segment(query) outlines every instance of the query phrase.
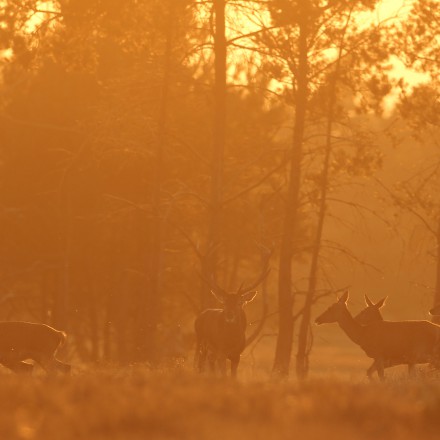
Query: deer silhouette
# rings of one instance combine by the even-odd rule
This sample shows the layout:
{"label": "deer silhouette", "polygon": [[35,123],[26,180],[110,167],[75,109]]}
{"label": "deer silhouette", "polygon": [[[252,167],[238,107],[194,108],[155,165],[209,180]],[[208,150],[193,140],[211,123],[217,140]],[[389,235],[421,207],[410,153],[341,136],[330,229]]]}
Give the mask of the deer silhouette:
{"label": "deer silhouette", "polygon": [[197,340],[197,346],[198,366],[199,372],[203,372],[206,359],[208,359],[212,371],[215,371],[215,364],[217,363],[223,375],[226,375],[226,360],[229,359],[231,363],[231,376],[235,377],[240,360],[240,356],[245,347],[246,338],[245,333],[247,325],[247,321],[243,306],[254,299],[258,292],[248,292],[244,294],[237,293],[235,294],[219,293],[215,294],[216,298],[220,301],[223,307],[220,309],[208,309],[202,312],[197,318],[195,322],[195,328]]}
{"label": "deer silhouette", "polygon": [[337,322],[350,339],[361,347],[369,357],[374,359],[372,366],[368,369],[367,374],[370,378],[373,372],[377,371],[379,378],[384,379],[384,367],[407,363],[411,372],[414,364],[423,363],[438,363],[440,355],[440,326],[427,321],[390,321],[378,320],[365,325],[357,321],[350,313],[347,307],[349,295],[348,290],[340,299],[317,318],[315,322],[320,324]]}

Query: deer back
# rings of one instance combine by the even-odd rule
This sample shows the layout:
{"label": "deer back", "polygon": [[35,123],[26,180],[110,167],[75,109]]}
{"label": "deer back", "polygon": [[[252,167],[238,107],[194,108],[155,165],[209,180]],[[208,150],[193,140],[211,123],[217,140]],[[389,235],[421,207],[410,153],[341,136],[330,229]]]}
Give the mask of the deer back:
{"label": "deer back", "polygon": [[440,342],[440,326],[427,321],[378,321],[373,323],[363,326],[361,332],[360,345],[369,356],[374,358],[383,357],[390,359],[403,359],[417,363],[421,363],[428,362],[439,354],[438,346]]}

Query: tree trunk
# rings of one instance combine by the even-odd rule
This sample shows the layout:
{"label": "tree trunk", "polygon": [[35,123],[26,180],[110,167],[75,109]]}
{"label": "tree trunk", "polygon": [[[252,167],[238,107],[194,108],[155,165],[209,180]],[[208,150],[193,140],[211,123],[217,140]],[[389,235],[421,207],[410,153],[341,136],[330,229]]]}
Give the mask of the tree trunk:
{"label": "tree trunk", "polygon": [[317,282],[322,235],[326,216],[328,184],[332,142],[331,136],[334,119],[335,108],[337,96],[337,82],[340,70],[340,63],[342,55],[345,32],[348,26],[351,16],[351,12],[348,17],[344,32],[340,43],[338,57],[334,71],[330,78],[328,102],[328,112],[326,132],[326,143],[325,154],[321,179],[321,186],[320,190],[321,196],[319,206],[317,229],[313,247],[313,251],[309,277],[309,284],[305,299],[298,336],[298,345],[296,361],[296,371],[298,379],[302,380],[307,377],[309,369],[308,337],[310,328],[310,321],[311,313]]}
{"label": "tree trunk", "polygon": [[[214,42],[215,70],[214,97],[215,106],[214,110],[213,127],[213,135],[211,166],[211,190],[209,212],[209,227],[206,252],[202,266],[202,274],[205,279],[209,279],[216,275],[218,256],[218,248],[221,241],[222,217],[223,182],[223,166],[225,142],[226,110],[226,81],[227,47],[225,32],[225,0],[214,0],[215,25]],[[209,306],[212,302],[209,287],[204,282],[201,291],[201,305],[203,309]]]}
{"label": "tree trunk", "polygon": [[295,243],[294,243],[298,221],[298,210],[300,194],[302,150],[307,103],[307,95],[308,81],[307,76],[308,68],[307,33],[307,19],[304,19],[300,25],[298,46],[299,58],[297,69],[296,107],[292,148],[290,158],[290,172],[285,215],[280,252],[279,276],[278,285],[279,330],[277,339],[273,371],[276,375],[287,376],[289,372],[293,338],[294,324],[293,314],[294,298],[292,290],[292,262]]}
{"label": "tree trunk", "polygon": [[[437,232],[436,243],[437,247],[436,264],[436,279],[435,283],[434,302],[434,306],[440,303],[440,216],[439,216],[437,228]],[[440,324],[440,316],[434,316],[432,320],[436,323]]]}
{"label": "tree trunk", "polygon": [[107,292],[106,299],[106,306],[104,312],[103,340],[102,342],[103,350],[103,356],[104,360],[108,361],[112,361],[111,338],[111,330],[113,315],[113,300],[111,294]]}
{"label": "tree trunk", "polygon": [[92,361],[96,362],[100,360],[100,356],[99,319],[99,308],[97,302],[97,293],[96,286],[94,280],[90,280],[89,286],[91,289],[91,294],[89,297],[89,302],[88,307],[90,326],[90,342],[91,346],[90,355]]}
{"label": "tree trunk", "polygon": [[148,264],[148,275],[147,290],[144,294],[146,301],[144,322],[139,327],[141,344],[140,348],[141,360],[148,360],[155,363],[157,356],[157,331],[162,315],[162,303],[161,292],[163,260],[163,230],[164,226],[162,201],[163,197],[162,191],[164,163],[164,152],[168,141],[167,136],[168,127],[169,99],[172,47],[173,28],[175,24],[173,8],[170,2],[167,2],[167,12],[168,18],[165,39],[165,46],[163,56],[161,94],[159,107],[157,140],[156,144],[154,162],[154,172],[152,196],[153,219],[151,228],[148,232],[151,236],[150,250],[147,256]]}
{"label": "tree trunk", "polygon": [[333,116],[334,100],[334,85],[331,91],[329,116],[327,128],[327,133],[326,150],[322,175],[321,179],[321,197],[318,218],[318,222],[314,244],[309,278],[309,284],[305,299],[298,336],[298,345],[296,361],[296,371],[298,379],[306,379],[309,368],[307,345],[308,347],[308,337],[310,326],[311,309],[313,304],[314,294],[316,288],[322,235],[325,220],[326,208],[327,184],[331,151],[331,132]]}
{"label": "tree trunk", "polygon": [[72,236],[73,232],[73,222],[74,210],[72,200],[72,184],[73,180],[76,176],[76,166],[78,159],[76,158],[66,171],[60,186],[60,206],[61,204],[63,249],[62,264],[60,274],[60,288],[56,295],[53,313],[53,322],[55,327],[68,332],[70,327],[69,316],[70,289],[71,281],[72,250],[73,244]]}

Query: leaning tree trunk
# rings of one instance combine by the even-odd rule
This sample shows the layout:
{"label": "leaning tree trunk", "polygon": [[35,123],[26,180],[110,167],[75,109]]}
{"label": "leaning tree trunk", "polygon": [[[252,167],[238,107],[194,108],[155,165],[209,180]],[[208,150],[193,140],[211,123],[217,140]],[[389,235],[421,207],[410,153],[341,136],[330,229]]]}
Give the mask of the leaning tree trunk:
{"label": "leaning tree trunk", "polygon": [[328,104],[328,111],[326,133],[326,146],[322,173],[321,178],[320,199],[318,215],[318,221],[314,243],[309,278],[309,284],[305,299],[298,336],[298,344],[296,362],[296,371],[298,379],[306,379],[309,369],[309,356],[308,345],[309,337],[311,312],[314,299],[314,294],[316,289],[319,264],[319,256],[321,247],[322,235],[326,217],[327,201],[328,184],[332,143],[332,139],[331,135],[334,121],[334,117],[337,94],[337,82],[339,75],[345,32],[347,28],[351,17],[351,12],[348,17],[339,47],[339,52],[334,71],[330,78]]}
{"label": "leaning tree trunk", "polygon": [[[212,140],[211,177],[211,191],[209,207],[209,226],[206,251],[202,261],[202,274],[204,279],[207,280],[216,275],[219,246],[221,240],[222,218],[223,180],[223,166],[225,142],[226,112],[226,77],[227,55],[227,45],[225,33],[225,0],[214,0],[215,27],[214,40],[215,72],[214,95],[214,110]],[[201,294],[201,303],[202,309],[212,304],[211,296],[209,287],[206,283],[202,283]]]}
{"label": "leaning tree trunk", "polygon": [[299,29],[299,58],[297,70],[296,110],[292,146],[290,158],[290,172],[281,245],[280,250],[280,256],[278,288],[279,327],[273,369],[273,373],[280,376],[287,376],[289,372],[294,330],[294,319],[293,315],[294,297],[292,290],[292,265],[295,237],[298,224],[298,211],[300,194],[302,151],[307,102],[307,95],[308,81],[307,77],[308,67],[307,38],[307,20],[303,20]]}
{"label": "leaning tree trunk", "polygon": [[326,138],[326,149],[323,170],[321,180],[321,197],[319,206],[318,221],[312,256],[309,278],[309,285],[306,295],[299,328],[298,339],[298,344],[296,362],[296,371],[298,379],[306,379],[309,370],[308,353],[308,338],[310,327],[310,321],[311,313],[317,282],[317,278],[321,245],[322,235],[326,214],[326,204],[328,185],[328,180],[331,151],[331,134],[334,110],[335,94],[335,79],[330,91],[330,99],[328,120]]}

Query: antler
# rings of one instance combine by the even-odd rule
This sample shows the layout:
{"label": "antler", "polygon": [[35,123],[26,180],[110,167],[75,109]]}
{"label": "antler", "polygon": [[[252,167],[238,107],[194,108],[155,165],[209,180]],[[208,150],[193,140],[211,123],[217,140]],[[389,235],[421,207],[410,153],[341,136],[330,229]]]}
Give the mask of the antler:
{"label": "antler", "polygon": [[257,245],[264,251],[265,255],[263,262],[263,268],[257,280],[250,285],[245,287],[243,282],[238,290],[237,294],[243,294],[253,290],[267,277],[270,272],[269,261],[271,256],[273,252],[273,249],[270,249],[260,244]]}
{"label": "antler", "polygon": [[211,275],[209,279],[205,278],[202,274],[199,273],[200,278],[215,292],[222,293],[226,292],[216,283],[216,282],[213,275]]}
{"label": "antler", "polygon": [[243,282],[237,293],[238,294],[243,294],[250,291],[254,290],[268,275],[270,272],[270,268],[266,267],[255,282],[250,285],[243,288]]}

